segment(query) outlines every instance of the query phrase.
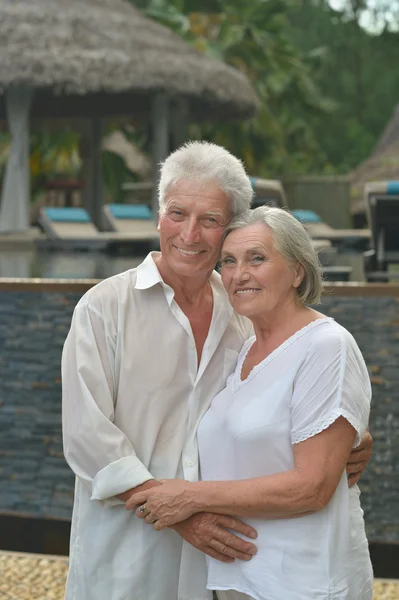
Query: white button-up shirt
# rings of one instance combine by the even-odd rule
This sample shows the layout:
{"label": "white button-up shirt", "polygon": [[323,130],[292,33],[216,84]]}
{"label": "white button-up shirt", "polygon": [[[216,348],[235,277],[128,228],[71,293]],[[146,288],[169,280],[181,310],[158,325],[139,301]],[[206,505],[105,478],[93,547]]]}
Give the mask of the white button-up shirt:
{"label": "white button-up shirt", "polygon": [[158,532],[124,508],[124,503],[115,496],[152,478],[183,478],[196,482],[199,476],[197,428],[212,399],[224,387],[227,376],[233,371],[241,345],[251,332],[250,323],[233,312],[217,273],[213,273],[210,280],[213,296],[213,316],[199,366],[194,339],[189,321],[175,301],[173,289],[164,283],[151,254],[138,267],[105,280],[86,293],[75,308],[70,331],[65,343],[62,362],[64,451],[68,463],[77,476],[72,523],[70,565],[66,594],[66,600],[208,600],[210,596],[206,589],[206,564],[204,555],[183,540],[172,529]]}

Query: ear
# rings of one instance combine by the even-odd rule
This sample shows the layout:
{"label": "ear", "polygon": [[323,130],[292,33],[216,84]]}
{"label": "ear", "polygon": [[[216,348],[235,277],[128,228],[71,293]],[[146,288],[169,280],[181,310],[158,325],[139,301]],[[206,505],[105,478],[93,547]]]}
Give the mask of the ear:
{"label": "ear", "polygon": [[305,272],[303,266],[299,263],[295,266],[294,270],[295,276],[294,274],[293,286],[294,288],[298,288],[302,282],[304,278]]}

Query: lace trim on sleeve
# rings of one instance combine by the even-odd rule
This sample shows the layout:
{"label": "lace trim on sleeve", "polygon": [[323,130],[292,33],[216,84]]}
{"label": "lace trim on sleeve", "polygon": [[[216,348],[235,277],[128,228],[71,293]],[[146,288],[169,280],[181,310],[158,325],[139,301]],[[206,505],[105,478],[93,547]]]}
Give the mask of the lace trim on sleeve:
{"label": "lace trim on sleeve", "polygon": [[353,448],[359,446],[363,432],[359,422],[357,420],[353,415],[344,409],[340,408],[336,408],[328,414],[315,423],[312,423],[309,427],[297,432],[292,432],[291,439],[292,444],[296,444],[304,441],[322,432],[334,423],[338,418],[342,416],[350,423],[357,433],[353,446]]}

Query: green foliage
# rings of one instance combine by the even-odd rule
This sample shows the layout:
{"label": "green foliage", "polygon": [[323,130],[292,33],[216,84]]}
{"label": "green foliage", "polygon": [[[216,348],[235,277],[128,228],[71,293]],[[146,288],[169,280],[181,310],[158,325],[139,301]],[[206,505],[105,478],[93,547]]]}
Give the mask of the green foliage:
{"label": "green foliage", "polygon": [[[399,33],[386,27],[378,34],[369,32],[360,26],[369,3],[365,0],[348,0],[342,11],[334,11],[325,0],[301,0],[290,14],[292,41],[306,53],[317,47],[324,46],[324,52],[314,66],[313,76],[319,88],[337,104],[337,109],[321,117],[315,113],[312,117],[312,127],[327,159],[337,172],[345,173],[355,167],[369,155],[390,117],[399,98],[399,80],[397,76],[397,66],[399,62]],[[369,16],[369,24],[384,22],[388,15],[382,1]],[[390,0],[391,11],[395,2]]]}
{"label": "green foliage", "polygon": [[[148,15],[170,28],[200,51],[231,64],[245,73],[255,88],[260,101],[260,109],[256,117],[240,122],[222,124],[194,123],[190,129],[190,138],[208,139],[224,145],[244,160],[252,175],[276,177],[298,173],[346,173],[367,157],[390,117],[399,97],[399,79],[396,74],[399,61],[399,0],[342,0],[342,10],[332,10],[329,0],[200,0],[129,0]],[[31,137],[31,166],[34,193],[48,179],[79,176],[78,134],[68,130],[56,131],[35,131]],[[121,182],[137,179],[120,157],[109,152],[103,152],[103,163],[107,192],[115,199],[121,200]],[[147,127],[144,131],[125,131],[126,135],[143,150],[151,151]],[[9,148],[8,134],[0,132],[0,178],[3,171]],[[360,25],[367,21],[372,31],[367,31]]]}
{"label": "green foliage", "polygon": [[[335,109],[335,104],[322,94],[314,81],[311,69],[314,58],[309,52],[309,58],[293,44],[289,36],[290,26],[287,16],[294,6],[293,0],[208,0],[200,4],[194,0],[137,0],[136,4],[150,16],[170,27],[199,50],[233,65],[245,73],[255,88],[260,101],[259,114],[251,120],[239,123],[194,125],[190,132],[193,137],[209,139],[223,144],[244,159],[250,171],[259,175],[274,176],[293,172],[328,171],[329,167],[311,126],[312,116],[316,114],[323,115]],[[317,50],[312,49],[316,56]]]}
{"label": "green foliage", "polygon": [[3,176],[9,152],[9,148],[10,144],[9,136],[7,133],[0,131],[0,182]]}
{"label": "green foliage", "polygon": [[[34,130],[30,136],[30,161],[31,183],[31,195],[33,202],[42,190],[46,181],[62,178],[74,178],[78,176],[80,168],[80,161],[78,153],[78,134],[71,129],[55,130],[43,128]],[[10,138],[8,132],[0,132],[0,182],[3,176],[10,149]]]}
{"label": "green foliage", "polygon": [[190,130],[192,136],[214,140],[224,144],[245,160],[251,172],[261,175],[283,175],[289,173],[346,173],[368,156],[391,115],[399,96],[399,79],[396,74],[399,61],[399,0],[341,0],[341,10],[332,10],[329,0],[201,0],[134,0],[137,5],[201,50],[233,65],[247,74],[259,96],[261,108],[256,118],[246,122],[222,125],[197,125]]}

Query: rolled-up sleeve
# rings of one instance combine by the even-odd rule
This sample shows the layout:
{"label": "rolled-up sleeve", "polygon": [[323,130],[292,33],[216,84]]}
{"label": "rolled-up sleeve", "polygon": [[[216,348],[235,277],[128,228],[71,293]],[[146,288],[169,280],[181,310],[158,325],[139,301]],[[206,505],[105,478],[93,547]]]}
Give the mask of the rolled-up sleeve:
{"label": "rolled-up sleeve", "polygon": [[62,358],[62,417],[64,454],[69,465],[79,479],[91,488],[91,499],[102,502],[105,506],[112,506],[123,503],[115,496],[154,478],[136,455],[133,445],[126,436],[114,423],[114,405],[116,393],[114,362],[115,347],[101,314],[88,304],[82,303],[75,308],[70,331],[64,346]]}

